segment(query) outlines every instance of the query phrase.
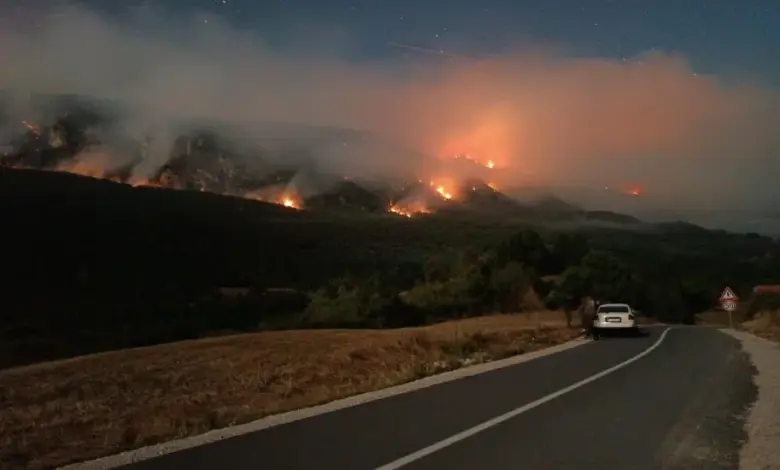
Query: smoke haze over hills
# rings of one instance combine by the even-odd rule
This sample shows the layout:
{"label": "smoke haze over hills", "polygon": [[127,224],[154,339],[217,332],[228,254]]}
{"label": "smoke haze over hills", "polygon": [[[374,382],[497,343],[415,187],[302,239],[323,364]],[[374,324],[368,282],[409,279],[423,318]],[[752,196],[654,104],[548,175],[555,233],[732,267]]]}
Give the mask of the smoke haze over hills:
{"label": "smoke haze over hills", "polygon": [[[214,17],[176,18],[148,8],[112,17],[76,5],[36,10],[38,28],[14,21],[11,12],[5,12],[0,37],[0,88],[8,94],[9,104],[0,126],[0,138],[6,140],[29,130],[19,122],[41,123],[51,118],[29,102],[31,93],[67,93],[106,99],[119,104],[116,128],[134,136],[150,132],[156,137],[154,147],[134,169],[149,176],[165,164],[178,134],[193,122],[229,124],[237,142],[304,140],[318,166],[334,173],[361,176],[440,176],[462,178],[473,176],[474,166],[447,165],[444,176],[437,160],[465,154],[484,164],[494,164],[488,179],[501,188],[520,187],[549,188],[584,205],[644,212],[674,209],[682,215],[720,208],[737,212],[768,209],[777,198],[776,181],[780,167],[780,134],[775,131],[780,117],[780,91],[751,82],[735,83],[695,73],[683,57],[653,52],[624,61],[567,57],[564,51],[524,44],[504,56],[481,60],[420,58],[356,63],[340,57],[338,43],[319,42],[316,48],[283,52],[267,47],[259,37],[236,29]],[[90,164],[115,168],[128,162],[125,139],[104,129],[95,129],[106,148],[89,154]],[[357,130],[380,140],[319,139],[288,123]],[[612,197],[636,189],[642,193],[638,198]]]}

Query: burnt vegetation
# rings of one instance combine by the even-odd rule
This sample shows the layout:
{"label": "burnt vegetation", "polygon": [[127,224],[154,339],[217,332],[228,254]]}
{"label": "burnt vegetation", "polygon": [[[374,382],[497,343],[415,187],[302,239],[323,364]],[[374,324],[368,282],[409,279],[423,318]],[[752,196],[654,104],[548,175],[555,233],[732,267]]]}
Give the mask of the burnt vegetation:
{"label": "burnt vegetation", "polygon": [[[34,125],[7,145],[0,167],[0,218],[3,232],[0,295],[0,368],[100,351],[155,344],[231,332],[308,328],[388,328],[426,324],[459,317],[550,308],[571,310],[585,293],[606,300],[631,302],[646,315],[670,322],[692,322],[696,313],[711,308],[724,285],[746,292],[755,284],[780,282],[780,242],[768,237],[713,231],[682,223],[648,225],[626,215],[583,210],[552,198],[522,205],[479,180],[464,182],[466,196],[456,201],[441,201],[435,212],[408,218],[389,213],[388,207],[406,195],[417,182],[388,182],[385,186],[348,180],[325,184],[322,173],[304,165],[310,158],[302,150],[278,148],[273,158],[257,158],[251,165],[238,148],[215,133],[186,133],[174,141],[171,157],[151,176],[158,187],[134,187],[127,184],[151,143],[131,141],[128,161],[95,179],[55,170],[94,144],[88,126],[111,126],[110,118],[97,119],[88,109],[79,113],[55,110],[48,126]],[[302,196],[305,211],[247,198],[246,193],[303,179],[318,190]],[[300,163],[294,169],[278,163],[293,160]]]}

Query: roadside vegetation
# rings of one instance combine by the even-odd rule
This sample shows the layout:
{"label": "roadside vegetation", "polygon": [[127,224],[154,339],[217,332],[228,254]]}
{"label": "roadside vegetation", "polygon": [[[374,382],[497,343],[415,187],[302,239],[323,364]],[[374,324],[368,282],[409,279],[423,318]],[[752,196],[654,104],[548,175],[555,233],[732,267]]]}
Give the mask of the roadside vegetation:
{"label": "roadside vegetation", "polygon": [[711,310],[697,314],[697,323],[703,325],[719,328],[726,328],[731,326],[764,338],[780,342],[780,288],[777,293],[752,293],[746,296],[744,300],[740,302],[738,310],[732,313],[730,319],[728,312],[721,310]]}
{"label": "roadside vegetation", "polygon": [[751,333],[771,340],[780,342],[780,292],[775,293],[764,293],[753,295],[745,309],[745,316],[744,320],[741,324],[741,328]]}
{"label": "roadside vegetation", "polygon": [[184,437],[285,411],[319,404],[347,396],[391,386],[460,367],[541,349],[577,337],[578,329],[568,328],[561,312],[546,312],[529,315],[497,315],[446,322],[431,326],[385,330],[317,330],[266,332],[189,341],[99,354],[0,371],[0,466],[4,469],[42,469],[95,458],[146,445]]}

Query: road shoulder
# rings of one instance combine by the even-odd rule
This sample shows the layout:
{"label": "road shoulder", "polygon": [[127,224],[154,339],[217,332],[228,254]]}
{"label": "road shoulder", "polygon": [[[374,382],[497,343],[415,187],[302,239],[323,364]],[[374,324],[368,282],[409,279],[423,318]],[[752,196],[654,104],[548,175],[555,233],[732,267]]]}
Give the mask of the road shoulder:
{"label": "road shoulder", "polygon": [[740,468],[748,470],[775,470],[780,469],[780,438],[780,366],[777,361],[780,357],[780,344],[754,335],[747,332],[723,328],[724,332],[740,340],[743,348],[749,355],[756,370],[753,380],[757,390],[757,398],[748,413],[745,425],[747,436],[747,441],[744,445],[740,454]]}

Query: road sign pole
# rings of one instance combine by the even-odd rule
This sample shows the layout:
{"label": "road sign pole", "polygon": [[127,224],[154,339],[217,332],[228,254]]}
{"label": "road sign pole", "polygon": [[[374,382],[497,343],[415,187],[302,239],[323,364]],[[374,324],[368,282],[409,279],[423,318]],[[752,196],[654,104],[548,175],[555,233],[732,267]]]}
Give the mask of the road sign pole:
{"label": "road sign pole", "polygon": [[733,316],[732,312],[737,309],[737,303],[740,299],[728,285],[722,292],[719,298],[722,308],[728,312],[729,320],[729,328],[733,330]]}

